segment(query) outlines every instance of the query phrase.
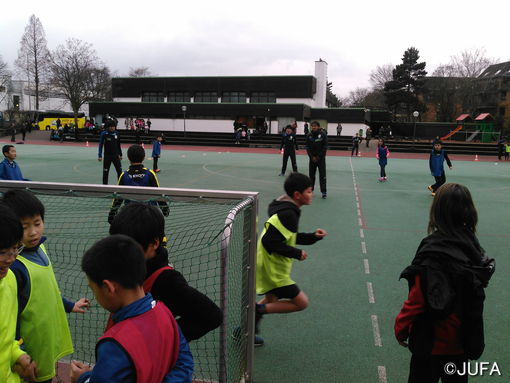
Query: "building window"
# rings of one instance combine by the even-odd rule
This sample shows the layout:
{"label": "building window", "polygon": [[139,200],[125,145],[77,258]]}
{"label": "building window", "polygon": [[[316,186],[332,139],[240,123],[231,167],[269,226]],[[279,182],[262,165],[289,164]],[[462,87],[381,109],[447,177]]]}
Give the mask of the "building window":
{"label": "building window", "polygon": [[218,96],[216,92],[196,92],[194,98],[194,102],[212,102],[217,103],[218,101]]}
{"label": "building window", "polygon": [[142,95],[142,102],[164,102],[164,94],[161,92],[143,92]]}
{"label": "building window", "polygon": [[246,93],[244,92],[224,92],[222,96],[222,103],[246,103]]}
{"label": "building window", "polygon": [[501,101],[505,101],[506,100],[506,96],[507,92],[505,91],[501,91],[500,94],[500,99]]}
{"label": "building window", "polygon": [[253,103],[276,103],[276,97],[274,92],[252,92],[250,102]]}
{"label": "building window", "polygon": [[191,102],[191,98],[189,93],[187,92],[169,92],[167,101],[170,102]]}
{"label": "building window", "polygon": [[504,117],[506,112],[506,108],[504,107],[500,107],[499,110],[499,115],[503,117]]}

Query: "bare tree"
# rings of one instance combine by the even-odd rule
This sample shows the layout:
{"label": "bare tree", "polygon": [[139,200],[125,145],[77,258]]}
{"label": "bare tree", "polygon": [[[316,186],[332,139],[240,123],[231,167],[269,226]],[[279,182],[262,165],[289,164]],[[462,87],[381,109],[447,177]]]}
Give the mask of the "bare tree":
{"label": "bare tree", "polygon": [[2,57],[0,55],[0,105],[8,94],[8,92],[12,76],[7,63],[3,61]]}
{"label": "bare tree", "polygon": [[148,77],[154,75],[150,72],[149,67],[145,67],[141,66],[143,67],[131,68],[130,69],[128,76],[131,77]]}
{"label": "bare tree", "polygon": [[18,57],[15,62],[20,71],[26,75],[29,83],[33,79],[35,86],[35,108],[39,109],[40,84],[41,80],[45,79],[49,72],[50,54],[48,49],[43,26],[39,19],[34,15],[32,15],[21,39],[20,46],[18,53]]}
{"label": "bare tree", "polygon": [[349,92],[347,104],[350,106],[357,107],[362,107],[366,106],[365,104],[365,100],[370,93],[370,89],[368,88],[363,88],[357,87],[356,89]]}
{"label": "bare tree", "polygon": [[485,56],[485,49],[477,49],[470,51],[466,50],[455,56],[452,56],[450,64],[454,69],[455,76],[460,77],[470,77],[472,78],[477,77],[489,66],[494,64],[498,61],[493,58],[489,58]]}
{"label": "bare tree", "polygon": [[87,102],[95,100],[101,100],[106,98],[111,83],[109,74],[109,70],[99,59],[91,44],[82,41],[77,39],[71,38],[66,41],[65,45],[58,46],[51,56],[52,58],[51,68],[52,72],[52,82],[56,88],[60,90],[65,97],[69,102],[74,113],[76,126],[78,112],[81,106]]}
{"label": "bare tree", "polygon": [[370,82],[374,90],[383,90],[386,82],[393,80],[393,73],[394,65],[390,63],[381,66],[377,66],[370,74]]}

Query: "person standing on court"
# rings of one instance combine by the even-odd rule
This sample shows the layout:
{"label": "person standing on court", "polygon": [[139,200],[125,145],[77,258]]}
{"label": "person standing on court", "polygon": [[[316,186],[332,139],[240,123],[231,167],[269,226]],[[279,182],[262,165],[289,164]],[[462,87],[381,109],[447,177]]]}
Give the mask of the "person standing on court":
{"label": "person standing on court", "polygon": [[311,124],[311,132],[307,135],[306,142],[306,150],[309,157],[309,176],[312,182],[312,190],[314,189],[315,183],[315,178],[317,167],[319,171],[319,177],[320,189],[322,194],[322,198],[327,198],[326,175],[326,155],[328,147],[327,137],[327,133],[320,128],[320,123],[314,120]]}
{"label": "person standing on court", "polygon": [[369,147],[369,143],[372,137],[372,130],[369,126],[366,131],[366,138],[365,136],[366,145],[367,149]]}
{"label": "person standing on court", "polygon": [[283,151],[283,159],[282,168],[279,176],[284,176],[286,171],[287,163],[290,156],[291,159],[292,167],[294,172],[298,171],[297,167],[296,158],[296,152],[298,149],[298,147],[296,139],[295,134],[291,125],[287,125],[285,131],[285,132],[282,136],[280,151]]}
{"label": "person standing on court", "polygon": [[359,152],[359,145],[361,141],[361,136],[360,138],[359,133],[355,133],[357,134],[352,138],[352,144],[351,157],[355,155],[358,156]]}
{"label": "person standing on court", "polygon": [[338,123],[338,124],[336,128],[337,132],[337,136],[341,136],[342,130],[343,129],[341,123]]}
{"label": "person standing on court", "polygon": [[114,120],[107,120],[105,123],[105,130],[101,132],[99,141],[98,156],[98,161],[103,161],[103,146],[104,148],[103,175],[103,184],[108,184],[108,177],[111,164],[113,163],[117,173],[117,179],[119,178],[122,172],[121,163],[122,157],[122,153],[119,135],[116,131],[116,124]]}

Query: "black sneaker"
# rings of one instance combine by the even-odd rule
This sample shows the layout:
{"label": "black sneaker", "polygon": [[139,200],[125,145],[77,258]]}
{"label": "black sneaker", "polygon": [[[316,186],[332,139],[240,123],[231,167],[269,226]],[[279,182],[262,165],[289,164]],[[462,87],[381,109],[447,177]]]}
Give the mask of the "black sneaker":
{"label": "black sneaker", "polygon": [[322,193],[322,198],[325,199],[327,198],[327,193]]}

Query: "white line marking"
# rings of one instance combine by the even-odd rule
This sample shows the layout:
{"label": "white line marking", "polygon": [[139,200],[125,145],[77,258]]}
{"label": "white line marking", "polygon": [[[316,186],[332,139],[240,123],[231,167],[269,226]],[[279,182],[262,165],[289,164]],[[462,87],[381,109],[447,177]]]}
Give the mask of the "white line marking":
{"label": "white line marking", "polygon": [[373,288],[373,286],[371,282],[367,282],[367,287],[369,303],[375,303],[375,298]]}
{"label": "white line marking", "polygon": [[382,347],[382,342],[380,333],[379,328],[377,315],[371,315],[372,324],[374,337],[374,342],[375,346]]}
{"label": "white line marking", "polygon": [[360,238],[364,238],[364,230],[362,229],[360,229]]}
{"label": "white line marking", "polygon": [[357,209],[361,209],[360,208],[359,202],[355,205],[357,205]]}
{"label": "white line marking", "polygon": [[369,262],[368,259],[364,259],[363,262],[364,260],[364,268],[365,274],[370,274]]}
{"label": "white line marking", "polygon": [[378,366],[378,371],[379,383],[387,383],[387,377],[386,370],[385,366]]}
{"label": "white line marking", "polygon": [[361,243],[362,253],[365,254],[367,253],[366,246],[366,244],[363,240]]}
{"label": "white line marking", "polygon": [[358,218],[359,226],[363,227],[361,226],[363,226],[361,218]]}
{"label": "white line marking", "polygon": [[361,218],[361,213],[360,209],[357,209],[357,213],[359,217],[360,216]]}

